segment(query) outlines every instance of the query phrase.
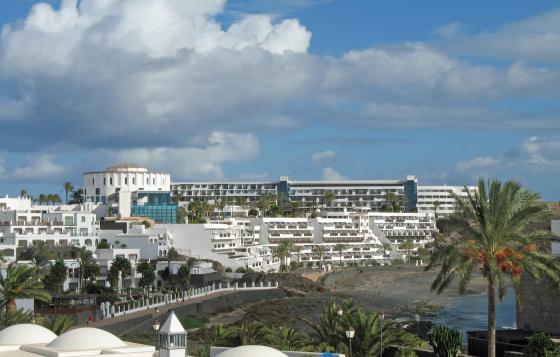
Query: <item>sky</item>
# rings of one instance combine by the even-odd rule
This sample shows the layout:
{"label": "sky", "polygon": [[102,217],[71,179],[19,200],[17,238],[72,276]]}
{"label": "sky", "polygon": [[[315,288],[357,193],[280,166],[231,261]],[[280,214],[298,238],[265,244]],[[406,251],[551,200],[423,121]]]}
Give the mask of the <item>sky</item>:
{"label": "sky", "polygon": [[397,179],[416,174],[420,184],[472,185],[481,177],[517,181],[551,201],[559,201],[558,179],[560,172],[560,8],[558,1],[495,0],[444,1],[310,0],[1,0],[0,13],[0,195],[16,195],[22,188],[33,194],[63,192],[62,183],[69,181],[80,187],[84,171],[101,170],[115,163],[128,162],[171,173],[173,181],[200,180],[275,180],[281,175],[296,179]]}

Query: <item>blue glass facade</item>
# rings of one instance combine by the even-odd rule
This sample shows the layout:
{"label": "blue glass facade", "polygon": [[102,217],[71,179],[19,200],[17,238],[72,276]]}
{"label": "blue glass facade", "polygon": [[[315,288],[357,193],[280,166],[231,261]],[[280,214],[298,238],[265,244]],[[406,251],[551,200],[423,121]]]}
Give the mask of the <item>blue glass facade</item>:
{"label": "blue glass facade", "polygon": [[417,183],[416,179],[407,179],[404,183],[404,190],[406,202],[406,210],[408,211],[412,211],[416,209],[417,207]]}
{"label": "blue glass facade", "polygon": [[148,217],[159,223],[177,223],[177,205],[171,200],[170,192],[166,191],[149,192],[147,191],[138,191],[131,208],[131,215],[135,217]]}

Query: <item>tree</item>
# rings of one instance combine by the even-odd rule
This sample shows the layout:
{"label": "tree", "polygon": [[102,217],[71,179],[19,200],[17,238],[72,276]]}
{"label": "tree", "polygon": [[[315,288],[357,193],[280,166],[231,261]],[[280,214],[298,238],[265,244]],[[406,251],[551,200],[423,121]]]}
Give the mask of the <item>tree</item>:
{"label": "tree", "polygon": [[110,246],[106,239],[101,239],[101,240],[98,244],[96,248],[97,249],[110,249]]}
{"label": "tree", "polygon": [[338,251],[339,255],[339,267],[342,268],[342,261],[343,255],[342,257],[342,252],[346,247],[344,244],[340,243],[339,243],[334,246],[334,250]]}
{"label": "tree", "polygon": [[180,255],[174,247],[170,247],[167,253],[166,257],[168,261],[172,261],[178,259]]}
{"label": "tree", "polygon": [[235,329],[222,326],[224,325],[218,325],[207,329],[204,329],[200,335],[199,340],[202,344],[212,346],[225,346],[223,347],[233,346],[235,341]]}
{"label": "tree", "polygon": [[44,321],[42,325],[53,332],[57,335],[61,335],[75,325],[75,321],[71,316],[67,315],[63,315],[59,314],[60,315],[55,315],[48,318]]}
{"label": "tree", "polygon": [[399,249],[404,250],[406,253],[406,261],[409,262],[410,262],[410,254],[411,252],[414,248],[415,247],[413,242],[409,239],[407,239],[407,240],[400,244]]}
{"label": "tree", "polygon": [[442,204],[438,201],[436,201],[433,203],[434,207],[434,215],[437,222],[438,216],[438,209],[441,205]]}
{"label": "tree", "polygon": [[392,247],[390,243],[384,242],[382,244],[384,250],[384,254],[387,251],[392,251]]}
{"label": "tree", "polygon": [[393,211],[394,213],[396,202],[397,204],[397,196],[395,193],[391,192],[386,192],[385,195],[385,201],[388,207],[390,207],[392,213]]}
{"label": "tree", "polygon": [[69,191],[70,193],[74,191],[74,187],[73,186],[70,182],[65,182],[63,186],[64,187],[65,195],[65,201],[67,205],[69,203],[68,196]]}
{"label": "tree", "polygon": [[54,259],[56,255],[50,246],[45,241],[39,241],[34,243],[33,247],[31,249],[31,259],[33,263],[39,272],[44,272],[50,263],[49,262],[50,259]]}
{"label": "tree", "polygon": [[72,204],[79,204],[84,202],[83,192],[83,188],[79,188],[72,192],[72,200],[69,202]]}
{"label": "tree", "polygon": [[273,205],[275,200],[272,194],[268,193],[263,193],[259,198],[258,204],[257,205],[260,210],[261,210],[262,214],[263,217],[267,216],[269,213]]}
{"label": "tree", "polygon": [[45,202],[49,203],[47,201],[47,196],[44,194],[40,194],[37,199],[39,204],[40,205]]}
{"label": "tree", "polygon": [[39,280],[36,268],[21,264],[11,263],[7,268],[5,277],[0,274],[0,300],[6,307],[6,314],[7,314],[16,310],[16,299],[21,298],[30,298],[46,302],[50,301],[51,297],[49,293],[45,291],[43,283]]}
{"label": "tree", "polygon": [[297,330],[291,327],[283,326],[274,326],[265,330],[265,340],[268,344],[274,348],[281,350],[288,351],[301,350],[307,343],[308,338],[304,333]]}
{"label": "tree", "polygon": [[178,207],[177,210],[177,223],[185,223],[185,219],[188,217],[188,213],[186,209],[183,207]]}
{"label": "tree", "polygon": [[52,283],[54,288],[55,288],[56,292],[61,292],[63,289],[63,285],[67,278],[68,274],[68,270],[65,265],[63,259],[57,259],[50,269],[48,276],[48,281]]}
{"label": "tree", "polygon": [[141,275],[141,277],[139,282],[139,286],[143,288],[145,287],[152,286],[154,283],[156,275],[155,274],[155,268],[148,262],[142,262],[137,266],[137,270]]}
{"label": "tree", "polygon": [[467,197],[462,198],[453,193],[457,210],[456,214],[448,218],[448,223],[453,233],[446,244],[439,246],[433,254],[426,269],[440,268],[431,288],[439,293],[446,289],[454,279],[459,279],[459,292],[464,293],[471,279],[473,271],[481,270],[487,282],[488,314],[488,357],[495,357],[496,353],[496,294],[501,299],[505,294],[508,281],[514,288],[517,295],[522,272],[526,272],[529,276],[538,281],[544,278],[556,286],[560,283],[560,261],[540,251],[539,245],[549,243],[550,233],[533,228],[536,224],[547,222],[550,216],[550,212],[537,194],[523,189],[519,184],[509,181],[504,184],[496,180],[486,183],[480,179],[476,193],[467,190]]}
{"label": "tree", "polygon": [[247,198],[243,196],[239,196],[237,197],[236,197],[235,201],[237,205],[243,208],[244,207],[247,205]]}
{"label": "tree", "polygon": [[100,270],[99,266],[93,257],[93,253],[84,247],[78,248],[74,247],[73,252],[78,263],[79,267],[79,286],[81,290],[83,287],[83,281],[86,280],[94,279],[99,276]]}
{"label": "tree", "polygon": [[117,256],[112,263],[111,267],[115,266],[121,273],[121,274],[123,280],[132,273],[132,269],[131,264],[129,260],[123,257]]}
{"label": "tree", "polygon": [[333,191],[332,191],[329,190],[324,192],[324,202],[327,208],[332,208],[333,202],[335,201],[336,197]]}
{"label": "tree", "polygon": [[324,251],[323,246],[319,244],[320,245],[317,245],[313,246],[312,251],[313,249],[313,253],[319,255],[320,267],[321,271],[323,267],[323,257]]}
{"label": "tree", "polygon": [[279,258],[281,261],[281,271],[285,271],[284,270],[287,264],[287,259],[290,255],[290,254],[293,244],[292,242],[284,241],[286,242],[281,242],[279,245],[274,248],[273,256]]}
{"label": "tree", "polygon": [[265,335],[265,331],[264,327],[261,323],[254,321],[244,321],[238,328],[236,332],[237,338],[236,345],[256,345],[261,344],[264,340]]}
{"label": "tree", "polygon": [[23,198],[27,198],[29,196],[28,192],[24,189],[23,188],[20,192],[20,197]]}
{"label": "tree", "polygon": [[179,285],[184,289],[188,289],[190,286],[190,267],[186,264],[180,266],[177,272],[177,277]]}

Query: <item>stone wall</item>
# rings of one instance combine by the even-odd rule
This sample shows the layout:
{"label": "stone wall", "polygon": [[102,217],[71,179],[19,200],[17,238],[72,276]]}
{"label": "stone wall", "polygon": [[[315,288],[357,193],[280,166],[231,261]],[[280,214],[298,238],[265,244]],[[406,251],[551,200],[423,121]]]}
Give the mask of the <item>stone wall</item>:
{"label": "stone wall", "polygon": [[520,289],[521,306],[517,305],[517,328],[527,330],[547,333],[553,335],[560,335],[560,292],[552,290],[546,281],[536,282],[525,272],[522,277]]}

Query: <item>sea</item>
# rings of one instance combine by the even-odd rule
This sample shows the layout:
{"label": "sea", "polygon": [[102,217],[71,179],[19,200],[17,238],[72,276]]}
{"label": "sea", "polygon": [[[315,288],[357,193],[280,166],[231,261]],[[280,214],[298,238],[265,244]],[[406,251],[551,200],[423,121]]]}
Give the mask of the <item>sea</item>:
{"label": "sea", "polygon": [[[423,319],[430,320],[436,324],[445,325],[459,330],[464,333],[468,331],[483,330],[487,329],[487,294],[481,294],[479,295],[465,295],[450,299],[450,303],[446,305],[431,316],[422,316]],[[509,288],[503,300],[496,305],[496,329],[516,329],[516,305],[515,292]]]}

